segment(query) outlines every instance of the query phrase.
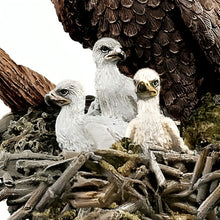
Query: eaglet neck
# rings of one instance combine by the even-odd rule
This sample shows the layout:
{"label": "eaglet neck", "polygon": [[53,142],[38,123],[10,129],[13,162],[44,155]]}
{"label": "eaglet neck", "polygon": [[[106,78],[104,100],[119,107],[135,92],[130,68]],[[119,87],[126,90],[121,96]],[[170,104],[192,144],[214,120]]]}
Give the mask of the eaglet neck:
{"label": "eaglet neck", "polygon": [[117,86],[117,82],[120,82],[120,80],[117,80],[121,78],[121,75],[116,64],[112,63],[105,63],[101,65],[97,65],[97,69],[95,79],[96,88],[98,89],[103,87],[103,85],[107,85],[107,87],[111,88],[112,84],[110,83],[114,83],[114,86]]}
{"label": "eaglet neck", "polygon": [[84,114],[84,105],[85,104],[81,103],[77,105],[74,105],[74,106],[70,104],[71,105],[67,105],[62,107],[60,112],[57,118],[57,123],[62,124],[66,124],[66,125],[70,124],[70,121],[75,119]]}
{"label": "eaglet neck", "polygon": [[159,97],[157,96],[158,97],[149,98],[145,100],[138,100],[138,104],[137,102],[138,108],[138,113],[137,117],[140,118],[150,120],[148,119],[154,120],[158,120],[158,116],[160,116],[160,110],[159,101]]}

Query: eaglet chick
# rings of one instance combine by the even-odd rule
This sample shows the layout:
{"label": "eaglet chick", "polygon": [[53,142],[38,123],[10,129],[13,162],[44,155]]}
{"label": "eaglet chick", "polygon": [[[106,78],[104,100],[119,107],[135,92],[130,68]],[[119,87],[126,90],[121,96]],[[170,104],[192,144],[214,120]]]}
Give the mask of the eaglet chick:
{"label": "eaglet chick", "polygon": [[117,119],[113,119],[102,116],[91,116],[84,114],[85,102],[85,96],[83,88],[79,82],[74,81],[70,80],[66,80],[58,84],[55,89],[49,92],[45,97],[45,103],[54,103],[62,108],[56,120],[55,129],[56,136],[59,147],[63,150],[74,151],[78,152],[85,151],[92,151],[96,149],[106,148],[110,148],[113,143],[124,136],[126,130],[127,124],[123,121]]}
{"label": "eaglet chick", "polygon": [[96,64],[95,85],[96,94],[97,96],[95,100],[92,104],[89,109],[88,114],[93,115],[101,114],[108,117],[121,119],[127,122],[131,121],[135,117],[137,113],[137,98],[134,89],[133,79],[127,77],[120,73],[117,65],[117,61],[125,59],[125,54],[120,43],[114,39],[105,37],[106,38],[102,38],[96,42],[93,48],[93,57]]}
{"label": "eaglet chick", "polygon": [[138,113],[135,119],[132,120],[129,124],[126,133],[126,137],[129,137],[136,144],[150,148],[154,148],[155,146],[160,147],[164,149],[171,149],[177,151],[186,153],[190,152],[188,148],[184,143],[182,138],[180,137],[180,133],[174,121],[170,118],[164,116],[161,112],[159,103],[160,83],[160,79],[158,73],[152,69],[148,68],[145,68],[138,70],[134,77],[135,91],[137,93],[138,101],[137,103],[138,107]]}

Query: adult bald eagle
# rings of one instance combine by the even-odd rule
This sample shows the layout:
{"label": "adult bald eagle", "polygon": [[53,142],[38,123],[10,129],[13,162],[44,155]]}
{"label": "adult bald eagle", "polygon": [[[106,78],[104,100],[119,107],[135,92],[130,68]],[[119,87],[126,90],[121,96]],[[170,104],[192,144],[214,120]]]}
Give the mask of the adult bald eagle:
{"label": "adult bald eagle", "polygon": [[127,123],[120,120],[112,119],[102,116],[89,116],[84,114],[85,102],[85,96],[83,88],[79,82],[70,80],[66,80],[58,84],[55,89],[46,94],[45,99],[46,103],[53,103],[61,107],[60,112],[56,120],[55,129],[56,136],[59,147],[63,150],[74,151],[78,152],[85,151],[92,151],[96,149],[105,148],[110,148],[113,143],[117,140],[123,137],[126,131]]}
{"label": "adult bald eagle", "polygon": [[125,54],[121,47],[119,42],[111,38],[102,38],[96,42],[93,48],[93,57],[96,64],[95,84],[95,88],[97,97],[90,107],[88,113],[94,115],[100,114],[99,111],[101,112],[101,115],[106,116],[112,118],[117,118],[127,122],[131,121],[135,117],[137,113],[137,98],[134,89],[133,79],[125,76],[119,72],[117,65],[116,65],[118,61],[125,59]]}
{"label": "adult bald eagle", "polygon": [[55,6],[58,17],[62,23],[65,31],[69,33],[72,39],[81,43],[84,47],[91,48],[97,40],[105,36],[112,37],[118,40],[125,50],[127,57],[126,61],[120,65],[120,70],[127,75],[133,75],[139,69],[143,67],[150,67],[156,70],[160,75],[163,88],[161,92],[161,102],[166,108],[170,114],[179,119],[183,119],[190,115],[198,102],[200,95],[209,89],[219,93],[220,51],[219,52],[220,43],[220,3],[216,0],[87,0],[83,1],[79,0],[52,0]]}
{"label": "adult bald eagle", "polygon": [[159,76],[157,72],[149,68],[140,69],[135,75],[134,79],[136,86],[136,91],[138,98],[138,113],[137,117],[130,122],[127,128],[126,137],[129,137],[135,143],[150,148],[156,146],[161,147],[165,149],[171,149],[182,152],[188,153],[190,152],[188,148],[184,143],[182,138],[180,136],[179,131],[175,123],[172,119],[161,114],[159,103],[160,84],[160,80]]}

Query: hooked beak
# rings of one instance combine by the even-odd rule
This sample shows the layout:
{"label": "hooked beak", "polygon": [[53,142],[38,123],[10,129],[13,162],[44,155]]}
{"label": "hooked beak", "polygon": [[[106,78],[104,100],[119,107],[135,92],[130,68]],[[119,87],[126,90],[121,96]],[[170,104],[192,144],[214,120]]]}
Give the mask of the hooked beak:
{"label": "hooked beak", "polygon": [[52,91],[45,95],[44,99],[45,103],[49,106],[52,104],[55,104],[62,107],[62,106],[67,105],[71,102],[70,100],[56,94],[56,93],[53,89]]}
{"label": "hooked beak", "polygon": [[125,52],[119,47],[117,47],[115,48],[111,51],[105,56],[105,60],[113,60],[111,61],[125,60],[126,56]]}
{"label": "hooked beak", "polygon": [[146,94],[149,97],[153,97],[157,95],[158,93],[158,92],[152,85],[151,86],[149,82],[145,82],[141,81],[142,82],[139,82],[136,86],[135,92],[138,94],[144,94],[142,95]]}

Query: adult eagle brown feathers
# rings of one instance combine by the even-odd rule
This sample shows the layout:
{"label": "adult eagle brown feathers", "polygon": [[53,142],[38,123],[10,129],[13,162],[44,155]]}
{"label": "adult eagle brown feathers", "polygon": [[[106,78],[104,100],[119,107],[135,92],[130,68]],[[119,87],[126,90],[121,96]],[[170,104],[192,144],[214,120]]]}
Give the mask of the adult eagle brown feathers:
{"label": "adult eagle brown feathers", "polygon": [[99,39],[107,36],[117,39],[123,47],[126,53],[127,58],[125,62],[120,64],[120,69],[124,74],[132,76],[139,69],[143,67],[149,67],[154,69],[159,73],[163,90],[161,92],[161,104],[166,107],[168,113],[179,119],[183,119],[189,116],[198,102],[199,98],[204,92],[213,90],[217,93],[219,89],[220,55],[220,1],[216,0],[83,0],[52,0],[55,6],[58,17],[62,23],[65,31],[69,33],[72,39],[81,43],[85,48],[92,48],[95,42]]}

